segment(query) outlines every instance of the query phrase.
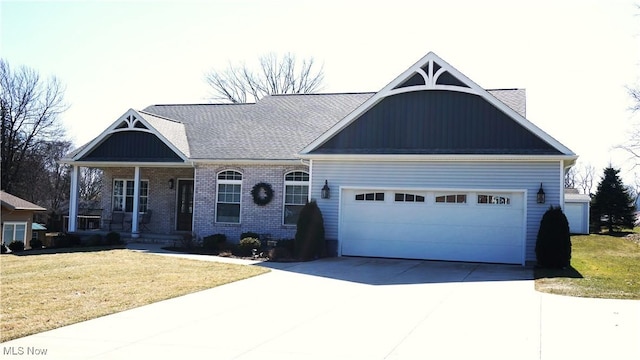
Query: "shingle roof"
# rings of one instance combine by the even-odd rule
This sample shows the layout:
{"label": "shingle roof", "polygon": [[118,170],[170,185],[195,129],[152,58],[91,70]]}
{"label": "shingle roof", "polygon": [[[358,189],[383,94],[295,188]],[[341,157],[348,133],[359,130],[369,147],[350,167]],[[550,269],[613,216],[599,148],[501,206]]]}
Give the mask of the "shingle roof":
{"label": "shingle roof", "polygon": [[30,202],[8,193],[4,191],[0,191],[0,201],[3,207],[7,208],[11,210],[21,210],[42,211],[46,211],[46,209]]}
{"label": "shingle roof", "polygon": [[[141,112],[145,119],[186,155],[192,159],[251,160],[288,160],[295,159],[298,152],[375,94],[368,92],[363,93],[313,94],[268,95],[255,104],[181,104],[153,105],[146,108]],[[524,89],[487,90],[497,98],[524,116],[525,102]],[[185,137],[181,135],[182,128],[177,124],[183,124]]]}
{"label": "shingle roof", "polygon": [[316,138],[370,97],[374,93],[345,93],[337,94],[274,95],[266,97],[254,104],[207,104],[185,105],[153,105],[144,109],[144,113],[153,114],[181,122],[185,127],[191,159],[258,160],[284,160],[295,159],[298,152]]}

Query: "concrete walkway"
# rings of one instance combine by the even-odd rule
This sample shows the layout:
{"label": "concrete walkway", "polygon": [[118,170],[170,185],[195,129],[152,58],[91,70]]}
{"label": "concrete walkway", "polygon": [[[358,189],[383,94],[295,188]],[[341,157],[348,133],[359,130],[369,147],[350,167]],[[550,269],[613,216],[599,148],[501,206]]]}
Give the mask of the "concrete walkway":
{"label": "concrete walkway", "polygon": [[[640,301],[582,299],[536,293],[530,270],[519,266],[360,258],[332,258],[304,263],[263,263],[258,265],[273,268],[268,274],[89,321],[3,343],[3,358],[98,359],[174,358],[179,359],[462,359],[640,359]],[[153,245],[131,244],[131,248],[166,255],[212,260],[216,257],[170,254]],[[25,354],[46,349],[46,356]],[[233,259],[217,258],[217,260],[239,262]]]}

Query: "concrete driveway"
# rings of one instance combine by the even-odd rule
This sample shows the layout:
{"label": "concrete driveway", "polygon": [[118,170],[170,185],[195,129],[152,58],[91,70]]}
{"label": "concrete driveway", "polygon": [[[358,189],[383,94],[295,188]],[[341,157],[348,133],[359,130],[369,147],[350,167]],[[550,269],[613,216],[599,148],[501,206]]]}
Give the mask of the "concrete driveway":
{"label": "concrete driveway", "polygon": [[[537,293],[534,289],[531,269],[515,266],[364,258],[333,258],[305,263],[264,263],[260,265],[273,268],[270,273],[238,282],[1,344],[4,358],[44,358],[42,355],[25,356],[30,348],[47,350],[46,359],[133,359],[137,358],[224,359],[467,359],[476,358],[507,359],[640,359],[640,302],[570,298]],[[21,350],[24,356],[6,356]],[[210,261],[211,257],[187,256]]]}

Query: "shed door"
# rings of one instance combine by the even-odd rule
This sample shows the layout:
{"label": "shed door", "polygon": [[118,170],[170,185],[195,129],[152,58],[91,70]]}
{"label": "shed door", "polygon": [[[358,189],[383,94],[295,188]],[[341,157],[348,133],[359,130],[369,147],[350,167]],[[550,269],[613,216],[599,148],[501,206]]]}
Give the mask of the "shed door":
{"label": "shed door", "polygon": [[342,255],[383,257],[520,264],[524,263],[525,212],[523,192],[500,192],[450,191],[445,192],[408,190],[404,191],[342,189],[339,238]]}

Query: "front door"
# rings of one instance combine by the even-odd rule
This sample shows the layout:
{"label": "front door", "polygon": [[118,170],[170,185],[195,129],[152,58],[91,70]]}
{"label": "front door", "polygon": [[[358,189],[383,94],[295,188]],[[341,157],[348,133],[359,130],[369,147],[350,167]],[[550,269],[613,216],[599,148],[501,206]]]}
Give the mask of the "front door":
{"label": "front door", "polygon": [[177,231],[192,231],[193,204],[194,180],[182,180],[178,179],[178,190],[177,213]]}

